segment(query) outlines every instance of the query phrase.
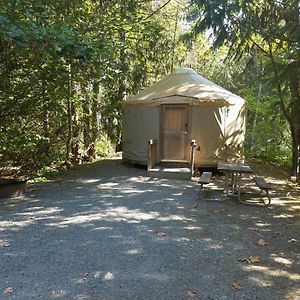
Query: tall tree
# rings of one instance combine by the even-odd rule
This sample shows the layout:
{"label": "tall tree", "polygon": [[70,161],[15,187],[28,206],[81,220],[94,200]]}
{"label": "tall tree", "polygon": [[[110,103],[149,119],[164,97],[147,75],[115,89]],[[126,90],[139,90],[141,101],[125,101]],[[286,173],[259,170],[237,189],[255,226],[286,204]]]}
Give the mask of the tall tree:
{"label": "tall tree", "polygon": [[[214,40],[214,46],[218,47],[223,44],[227,44],[231,48],[230,52],[236,59],[245,53],[250,54],[254,48],[262,53],[266,58],[266,69],[271,70],[274,80],[275,86],[277,90],[278,100],[277,104],[280,109],[281,113],[288,123],[290,128],[293,160],[293,173],[296,174],[299,157],[300,131],[300,36],[300,12],[299,1],[293,0],[271,1],[272,0],[258,1],[253,0],[247,1],[239,1],[231,0],[227,1],[207,0],[191,0],[190,19],[194,21],[193,33],[197,34],[206,30],[210,30],[211,36]],[[286,87],[288,87],[288,96],[286,97]]]}
{"label": "tall tree", "polygon": [[131,0],[127,1],[116,0],[112,1],[70,0],[57,1],[53,0],[46,1],[24,0],[20,1],[2,0],[0,8],[0,75],[2,79],[0,83],[0,166],[17,165],[31,173],[35,169],[60,163],[66,159],[72,163],[80,160],[80,156],[96,146],[97,141],[104,135],[108,135],[113,141],[117,141],[120,135],[122,111],[122,102],[127,96],[136,92],[142,87],[169,70],[171,65],[175,65],[178,59],[178,54],[175,50],[177,28],[173,22],[168,22],[166,16],[173,17],[175,10],[168,10],[172,1]]}

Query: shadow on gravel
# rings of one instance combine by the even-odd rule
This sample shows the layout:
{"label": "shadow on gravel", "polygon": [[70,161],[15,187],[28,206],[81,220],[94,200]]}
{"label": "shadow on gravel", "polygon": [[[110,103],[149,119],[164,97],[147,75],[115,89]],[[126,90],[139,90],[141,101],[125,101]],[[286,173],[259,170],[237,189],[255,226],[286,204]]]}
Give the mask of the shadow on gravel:
{"label": "shadow on gravel", "polygon": [[[72,170],[55,182],[35,185],[26,198],[0,201],[0,240],[1,294],[14,299],[188,299],[192,297],[196,299],[283,299],[292,295],[296,300],[299,295],[300,272],[299,267],[299,222],[294,215],[299,204],[295,198],[292,204],[287,200],[281,201],[279,194],[271,207],[239,205],[234,199],[221,202],[205,200],[213,195],[222,199],[221,178],[215,178],[216,186],[210,186],[197,198],[198,186],[195,182],[147,178],[145,170],[123,166],[119,160],[105,160]],[[259,262],[251,263],[250,256],[259,256]],[[256,245],[260,238],[268,243],[264,246]]]}

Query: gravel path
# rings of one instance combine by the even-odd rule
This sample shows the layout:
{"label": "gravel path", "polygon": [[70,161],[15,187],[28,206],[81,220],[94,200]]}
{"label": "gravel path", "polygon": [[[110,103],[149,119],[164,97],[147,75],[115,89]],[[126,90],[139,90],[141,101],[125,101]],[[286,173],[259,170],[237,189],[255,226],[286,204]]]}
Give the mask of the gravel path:
{"label": "gravel path", "polygon": [[[122,165],[120,160],[111,159],[84,166],[70,171],[60,179],[52,183],[36,184],[25,198],[0,200],[0,299],[157,299],[280,299],[300,299],[300,250],[300,222],[296,215],[300,200],[295,193],[284,202],[285,188],[277,195],[271,208],[241,205],[233,199],[225,201],[206,201],[213,198],[222,198],[221,191],[212,191],[216,186],[209,187],[197,198],[197,183],[185,181],[147,178],[145,170]],[[256,245],[260,238],[269,244],[264,246]]]}

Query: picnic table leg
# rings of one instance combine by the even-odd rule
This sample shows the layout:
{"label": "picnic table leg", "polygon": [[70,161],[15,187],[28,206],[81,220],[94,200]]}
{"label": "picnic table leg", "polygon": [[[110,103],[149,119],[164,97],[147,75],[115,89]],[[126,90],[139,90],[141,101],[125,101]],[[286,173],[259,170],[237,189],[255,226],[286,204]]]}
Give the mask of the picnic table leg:
{"label": "picnic table leg", "polygon": [[235,175],[233,172],[231,175],[231,182],[232,194],[234,194],[235,184]]}
{"label": "picnic table leg", "polygon": [[229,173],[227,172],[225,172],[225,186],[224,187],[226,195],[226,199],[228,196],[229,182]]}
{"label": "picnic table leg", "polygon": [[232,194],[233,194],[237,193],[238,189],[238,174],[234,173],[232,173]]}
{"label": "picnic table leg", "polygon": [[241,200],[241,173],[240,173],[238,174],[237,175],[237,189],[239,202],[243,202]]}

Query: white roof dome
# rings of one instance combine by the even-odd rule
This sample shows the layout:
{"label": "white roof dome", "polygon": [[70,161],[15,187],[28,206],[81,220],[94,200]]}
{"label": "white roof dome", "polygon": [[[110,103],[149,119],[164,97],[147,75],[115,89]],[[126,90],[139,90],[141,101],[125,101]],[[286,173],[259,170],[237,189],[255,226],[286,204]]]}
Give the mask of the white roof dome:
{"label": "white roof dome", "polygon": [[143,90],[137,94],[124,101],[124,105],[159,105],[165,103],[189,103],[195,105],[201,105],[205,104],[209,105],[226,106],[238,104],[243,105],[245,101],[240,97],[230,92],[198,74],[193,69],[185,67],[178,68],[169,75],[163,78],[153,85]]}

